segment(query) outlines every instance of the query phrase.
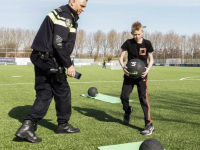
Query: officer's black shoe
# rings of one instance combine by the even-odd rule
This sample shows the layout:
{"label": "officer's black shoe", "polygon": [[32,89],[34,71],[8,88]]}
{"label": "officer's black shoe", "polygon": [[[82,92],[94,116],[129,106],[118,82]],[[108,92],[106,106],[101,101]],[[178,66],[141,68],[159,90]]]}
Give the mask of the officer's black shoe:
{"label": "officer's black shoe", "polygon": [[42,139],[36,136],[34,132],[34,130],[35,126],[33,122],[29,120],[25,120],[23,124],[22,125],[15,134],[16,136],[22,138],[22,139],[26,139],[31,142],[35,143],[43,141],[42,140]]}
{"label": "officer's black shoe", "polygon": [[67,133],[75,133],[80,132],[80,129],[79,128],[75,128],[71,125],[67,123],[63,124],[58,125],[56,131],[54,132],[58,134]]}

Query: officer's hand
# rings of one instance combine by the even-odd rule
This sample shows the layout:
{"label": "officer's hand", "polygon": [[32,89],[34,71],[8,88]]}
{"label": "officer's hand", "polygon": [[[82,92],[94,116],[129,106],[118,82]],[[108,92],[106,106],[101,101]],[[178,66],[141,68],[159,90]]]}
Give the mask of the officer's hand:
{"label": "officer's hand", "polygon": [[145,78],[149,71],[149,70],[146,66],[145,68],[145,72],[142,73],[141,78]]}
{"label": "officer's hand", "polygon": [[129,72],[126,70],[128,69],[127,66],[124,66],[123,69],[125,75],[128,76],[129,76]]}
{"label": "officer's hand", "polygon": [[71,65],[67,70],[67,75],[71,77],[75,77],[75,69],[73,65]]}

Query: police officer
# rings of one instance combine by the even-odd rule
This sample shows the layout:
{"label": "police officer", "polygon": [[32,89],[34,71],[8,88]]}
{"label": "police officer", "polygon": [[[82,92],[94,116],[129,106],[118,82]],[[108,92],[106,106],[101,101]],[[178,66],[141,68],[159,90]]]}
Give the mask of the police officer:
{"label": "police officer", "polygon": [[22,138],[34,143],[43,141],[42,139],[36,136],[35,132],[37,128],[37,124],[46,114],[52,99],[54,97],[56,108],[58,125],[54,133],[75,133],[80,131],[79,129],[74,127],[68,123],[71,115],[71,93],[69,85],[66,79],[65,69],[67,69],[67,75],[71,77],[75,77],[75,69],[71,61],[70,56],[73,50],[75,42],[76,36],[77,26],[78,28],[77,20],[79,19],[79,15],[83,12],[86,6],[88,0],[69,0],[69,3],[54,10],[47,15],[42,24],[33,42],[32,47],[33,50],[31,56],[31,60],[34,65],[35,73],[35,83],[36,97],[35,101],[28,114],[24,119],[22,126],[18,130],[15,135],[18,137]]}
{"label": "police officer", "polygon": [[[139,100],[144,113],[144,118],[145,126],[144,130],[141,131],[141,134],[146,135],[151,135],[154,130],[154,128],[150,115],[150,106],[147,94],[148,90],[148,86],[147,81],[148,80],[147,76],[149,71],[153,64],[153,55],[152,53],[154,50],[150,41],[145,39],[143,39],[143,28],[140,22],[134,22],[132,26],[132,32],[131,32],[134,38],[133,39],[129,39],[123,43],[122,47],[121,45],[122,50],[121,54],[119,58],[119,61],[124,71],[124,80],[122,88],[121,99],[123,105],[123,109],[125,113],[124,116],[124,123],[127,124],[129,123],[130,119],[131,112],[133,111],[133,107],[129,105],[129,97],[134,87],[134,85],[137,85]],[[127,70],[127,66],[123,64],[123,59],[127,52],[128,54],[128,60],[134,59],[135,58],[140,59],[144,62],[146,66],[145,68],[146,70],[142,74],[140,79],[135,79],[129,78],[129,73]],[[147,65],[147,59],[149,59],[149,63]]]}

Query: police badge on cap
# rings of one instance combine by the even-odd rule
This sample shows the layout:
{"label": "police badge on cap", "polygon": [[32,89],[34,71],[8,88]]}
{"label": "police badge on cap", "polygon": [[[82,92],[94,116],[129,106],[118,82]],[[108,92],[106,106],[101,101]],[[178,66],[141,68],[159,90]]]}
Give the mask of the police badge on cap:
{"label": "police badge on cap", "polygon": [[72,22],[70,19],[66,19],[66,26],[69,27],[71,26]]}

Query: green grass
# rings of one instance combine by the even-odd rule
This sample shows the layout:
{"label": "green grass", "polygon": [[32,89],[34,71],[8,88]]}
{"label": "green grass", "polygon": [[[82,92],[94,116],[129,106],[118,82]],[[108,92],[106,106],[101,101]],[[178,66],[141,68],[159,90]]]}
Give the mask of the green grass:
{"label": "green grass", "polygon": [[[14,135],[17,130],[21,125],[23,118],[28,112],[35,99],[34,82],[34,73],[33,66],[0,66],[0,125],[0,149],[5,150],[7,149],[20,150],[96,150],[100,146],[113,145],[134,142],[143,141],[150,138],[158,139],[164,146],[166,150],[196,150],[200,149],[200,127],[200,96],[200,68],[194,67],[153,67],[149,74],[149,94],[148,92],[151,108],[151,116],[156,130],[152,135],[148,136],[140,135],[140,131],[144,126],[143,113],[138,99],[136,87],[130,97],[135,101],[130,103],[134,108],[131,118],[130,125],[125,126],[122,121],[123,115],[122,104],[111,104],[79,96],[86,93],[89,87],[94,86],[98,88],[99,93],[119,97],[121,90],[123,78],[123,74],[122,70],[99,69],[102,66],[85,66],[76,70],[83,74],[81,80],[77,80],[72,78],[68,78],[72,92],[72,115],[70,120],[70,124],[81,129],[81,132],[76,134],[64,134],[58,135],[54,133],[57,123],[56,118],[55,104],[53,100],[47,114],[39,123],[36,134],[44,140],[40,143],[34,144],[17,139]],[[22,76],[20,77],[11,77],[13,76]]]}

